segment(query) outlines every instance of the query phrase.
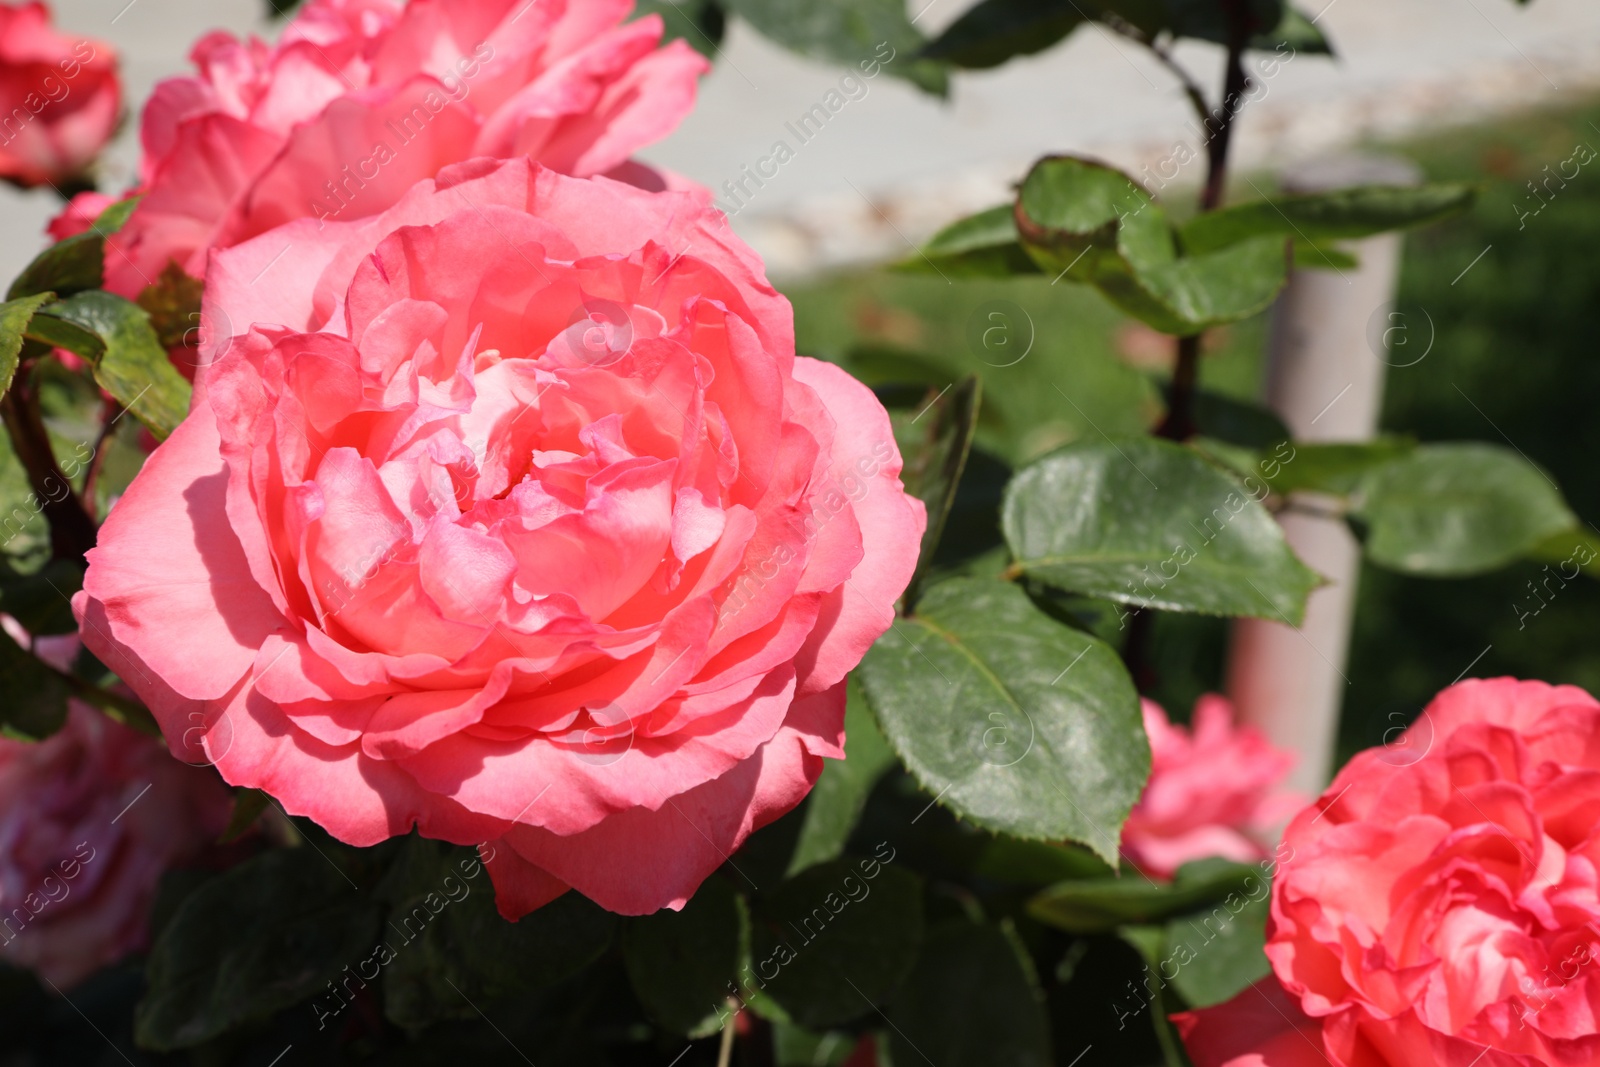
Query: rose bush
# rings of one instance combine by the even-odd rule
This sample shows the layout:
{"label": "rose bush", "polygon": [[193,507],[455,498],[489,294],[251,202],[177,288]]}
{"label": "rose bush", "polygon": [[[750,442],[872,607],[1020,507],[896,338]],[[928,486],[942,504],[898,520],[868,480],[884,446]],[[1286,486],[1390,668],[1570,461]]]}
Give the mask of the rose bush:
{"label": "rose bush", "polygon": [[1600,1060],[1595,1011],[1600,997],[1596,968],[1600,791],[1600,702],[1578,688],[1506,679],[1466,681],[1439,694],[1399,747],[1368,750],[1349,762],[1318,802],[1298,815],[1287,830],[1275,884],[1267,949],[1276,976],[1221,1007],[1178,1018],[1196,1067],[1282,1067],[1332,1063],[1340,1067],[1407,1067],[1414,1064],[1495,1067],[1575,1067]]}
{"label": "rose bush", "polygon": [[[64,728],[39,744],[0,739],[0,959],[31,969],[63,990],[147,943],[149,911],[162,873],[194,856],[226,827],[232,802],[228,792],[213,774],[177,763],[157,741],[121,725],[85,705],[72,702]],[[53,637],[39,647],[40,654],[59,661],[76,653],[76,640]]]}
{"label": "rose bush", "polygon": [[529,157],[569,174],[645,173],[628,159],[635,150],[668,134],[691,109],[706,62],[680,39],[658,48],[663,24],[656,14],[622,25],[634,5],[627,0],[311,0],[272,45],[215,32],[199,41],[191,54],[198,73],[161,82],[142,114],[141,202],[106,258],[107,287],[132,299],[174,262],[196,278],[203,277],[209,248],[225,248],[300,217],[345,221],[379,214],[443,167],[472,157]]}
{"label": "rose bush", "polygon": [[1265,736],[1251,727],[1234,728],[1232,705],[1223,697],[1206,693],[1195,704],[1191,728],[1171,725],[1162,707],[1147,699],[1142,701],[1142,713],[1151,748],[1151,778],[1123,828],[1123,853],[1147,874],[1168,879],[1182,864],[1212,855],[1246,863],[1260,860],[1268,854],[1263,844],[1277,825],[1300,807],[1304,799],[1274,792],[1295,761],[1293,754],[1275,748]]}
{"label": "rose bush", "polygon": [[53,27],[48,7],[40,2],[0,5],[0,177],[24,187],[77,182],[114,133],[121,111],[121,90],[115,50],[105,42],[68,36]]}
{"label": "rose bush", "polygon": [[[375,220],[300,223],[214,255],[205,297],[220,354],[201,371],[192,414],[152,457],[104,525],[77,607],[88,644],[146,700],[183,758],[212,760],[229,782],[261,788],[347,842],[365,846],[409,830],[460,843],[494,842],[489,864],[503,913],[519,916],[572,886],[608,909],[632,914],[679,906],[749,833],[797,804],[841,743],[845,676],[884,629],[915,565],[925,512],[902,488],[888,417],[869,390],[832,365],[795,357],[790,308],[703,193],[648,192],[606,179],[569,179],[529,161],[476,161],[448,169]],[[260,324],[224,341],[222,323]]]}

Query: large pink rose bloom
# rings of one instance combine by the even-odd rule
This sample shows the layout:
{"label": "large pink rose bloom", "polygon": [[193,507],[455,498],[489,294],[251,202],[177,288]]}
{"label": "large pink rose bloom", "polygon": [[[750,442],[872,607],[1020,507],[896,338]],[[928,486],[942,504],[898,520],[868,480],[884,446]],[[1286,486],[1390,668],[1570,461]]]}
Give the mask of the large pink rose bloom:
{"label": "large pink rose bloom", "polygon": [[0,959],[31,969],[62,990],[146,944],[148,916],[161,874],[191,858],[225,829],[230,811],[230,795],[213,773],[177,763],[159,742],[129,729],[74,701],[64,728],[40,744],[0,739]]}
{"label": "large pink rose bloom", "polygon": [[655,14],[624,25],[633,0],[311,0],[287,27],[276,46],[215,33],[202,39],[191,52],[198,74],[162,82],[143,112],[141,183],[144,199],[114,243],[121,254],[107,255],[107,288],[134,298],[173,261],[195,277],[204,277],[208,249],[227,247],[302,217],[344,221],[375,215],[393,206],[415,183],[467,158],[528,156],[564,173],[582,176],[643,169],[629,163],[632,152],[669,134],[690,110],[706,61],[680,40],[658,48],[663,24]]}
{"label": "large pink rose bloom", "polygon": [[[1399,747],[1369,750],[1350,761],[1319,801],[1292,820],[1274,883],[1267,950],[1276,976],[1217,1009],[1180,1018],[1196,1067],[1413,1067],[1577,1067],[1600,1063],[1600,878],[1600,702],[1575,687],[1499,679],[1466,681],[1440,693]],[[1262,1011],[1262,1002],[1283,1001],[1279,1011]]]}
{"label": "large pink rose bloom", "polygon": [[115,49],[102,41],[66,36],[52,27],[50,12],[43,2],[16,5],[0,3],[0,177],[24,187],[77,181],[113,135],[122,105]]}
{"label": "large pink rose bloom", "polygon": [[1163,709],[1149,699],[1141,701],[1144,723],[1151,747],[1151,774],[1145,789],[1125,823],[1122,839],[1124,854],[1145,873],[1167,879],[1184,863],[1216,855],[1247,864],[1266,857],[1265,847],[1278,826],[1301,806],[1305,799],[1277,792],[1277,788],[1294,763],[1294,754],[1275,748],[1263,734],[1250,727],[1234,728],[1232,706],[1221,696],[1206,694],[1195,703],[1192,728],[1171,725]]}
{"label": "large pink rose bloom", "polygon": [[833,365],[794,356],[791,310],[703,193],[651,193],[607,179],[570,179],[525,160],[477,161],[445,170],[374,221],[322,225],[309,219],[214,256],[206,287],[208,325],[258,323],[201,370],[194,412],[153,456],[106,522],[78,603],[88,644],[151,704],[176,751],[212,758],[229,782],[262,788],[349,843],[365,846],[409,830],[460,843],[490,842],[500,910],[515,918],[571,887],[623,914],[680,906],[752,831],[796,805],[841,746],[845,676],[890,621],[915,564],[925,512],[902,488],[889,418],[869,391]]}

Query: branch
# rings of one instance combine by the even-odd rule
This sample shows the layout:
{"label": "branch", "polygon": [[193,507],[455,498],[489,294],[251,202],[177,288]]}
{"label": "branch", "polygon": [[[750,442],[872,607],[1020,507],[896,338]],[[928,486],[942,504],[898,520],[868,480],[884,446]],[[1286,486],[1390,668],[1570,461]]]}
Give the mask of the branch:
{"label": "branch", "polygon": [[10,436],[17,456],[24,468],[39,508],[49,523],[53,559],[74,561],[81,565],[87,553],[96,544],[96,526],[57,463],[38,407],[37,398],[25,370],[19,370],[11,390],[0,402],[0,415]]}

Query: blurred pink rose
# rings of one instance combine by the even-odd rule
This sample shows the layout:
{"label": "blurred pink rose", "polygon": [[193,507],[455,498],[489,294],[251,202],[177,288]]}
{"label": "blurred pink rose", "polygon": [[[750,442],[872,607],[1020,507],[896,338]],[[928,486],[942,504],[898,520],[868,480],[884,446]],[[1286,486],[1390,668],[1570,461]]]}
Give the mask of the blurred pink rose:
{"label": "blurred pink rose", "polygon": [[885,629],[914,568],[926,516],[898,480],[901,464],[887,415],[869,390],[833,365],[795,356],[791,309],[704,193],[649,192],[603,178],[574,180],[523,159],[462,163],[421,184],[379,219],[323,225],[312,218],[214,255],[206,286],[206,322],[267,323],[231,340],[200,376],[193,413],[149,461],[105,523],[77,606],[88,642],[155,710],[175,751],[213,760],[229,782],[259,787],[351,844],[368,845],[411,830],[458,843],[489,842],[500,910],[517,917],[572,887],[614,912],[639,913],[680,906],[752,831],[795,806],[817,779],[824,756],[841,757],[845,675]]}
{"label": "blurred pink rose", "polygon": [[48,224],[47,234],[56,241],[61,241],[89,230],[102,212],[115,203],[114,198],[94,191],[86,191],[73,196],[64,209]]}
{"label": "blurred pink rose", "polygon": [[[1297,815],[1286,832],[1273,890],[1267,952],[1276,976],[1227,1005],[1180,1018],[1196,1067],[1325,1064],[1341,1067],[1576,1067],[1600,1063],[1600,875],[1600,702],[1578,688],[1502,679],[1465,681],[1438,694],[1400,746],[1368,750],[1349,762],[1318,802]],[[1251,998],[1277,999],[1276,982],[1288,995],[1275,1032],[1269,1015],[1251,1008]]]}
{"label": "blurred pink rose", "polygon": [[107,288],[134,298],[173,260],[195,277],[203,277],[208,249],[228,247],[297,218],[350,221],[386,211],[417,182],[470,157],[528,157],[577,176],[644,170],[628,162],[633,152],[669,134],[693,107],[698,77],[709,65],[680,39],[658,48],[663,23],[657,14],[624,24],[633,0],[311,0],[286,28],[277,45],[212,33],[192,49],[198,73],[159,84],[143,115],[142,203],[113,243],[127,255],[107,255]]}
{"label": "blurred pink rose", "polygon": [[1195,703],[1192,729],[1170,724],[1163,710],[1151,700],[1141,702],[1153,759],[1149,782],[1125,824],[1122,837],[1125,855],[1147,874],[1165,879],[1189,861],[1216,856],[1247,863],[1266,857],[1264,844],[1279,824],[1302,805],[1304,799],[1275,791],[1293,765],[1294,755],[1276,748],[1258,731],[1250,727],[1234,728],[1232,707],[1223,697],[1207,694]]}
{"label": "blurred pink rose", "polygon": [[0,3],[0,178],[25,187],[76,182],[112,137],[120,114],[121,91],[115,50],[106,42],[64,35],[53,28],[49,9],[41,2],[17,5]]}
{"label": "blurred pink rose", "polygon": [[120,725],[84,705],[72,701],[65,728],[40,743],[0,740],[0,959],[33,970],[62,990],[146,944],[148,915],[161,873],[191,858],[225,829],[231,808],[230,793],[212,773],[175,761],[159,742]]}

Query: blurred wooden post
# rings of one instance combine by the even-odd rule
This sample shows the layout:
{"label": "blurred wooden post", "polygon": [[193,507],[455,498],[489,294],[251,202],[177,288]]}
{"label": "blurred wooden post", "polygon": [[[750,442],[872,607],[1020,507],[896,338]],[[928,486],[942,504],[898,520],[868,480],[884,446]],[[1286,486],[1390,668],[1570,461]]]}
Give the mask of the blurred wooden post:
{"label": "blurred wooden post", "polygon": [[[1382,235],[1348,245],[1360,261],[1358,268],[1295,270],[1273,311],[1268,353],[1266,395],[1269,406],[1286,422],[1296,442],[1351,442],[1371,439],[1376,432],[1386,365],[1404,365],[1419,357],[1432,338],[1426,323],[1407,323],[1393,311],[1401,247],[1399,235]],[[1286,512],[1279,516],[1290,544],[1306,564],[1331,582],[1310,596],[1303,626],[1297,630],[1278,622],[1246,618],[1234,622],[1226,685],[1240,720],[1262,729],[1273,743],[1299,755],[1288,786],[1309,796],[1319,793],[1330,778],[1340,710],[1348,685],[1345,669],[1359,570],[1359,546],[1342,520]],[[1286,193],[1308,193],[1366,184],[1416,184],[1421,176],[1413,164],[1397,158],[1353,156],[1293,167],[1282,180]]]}

